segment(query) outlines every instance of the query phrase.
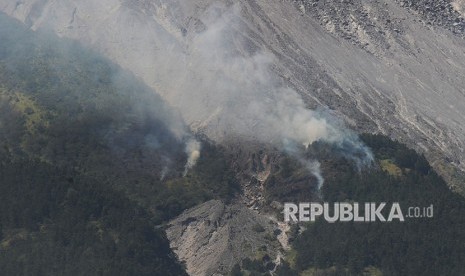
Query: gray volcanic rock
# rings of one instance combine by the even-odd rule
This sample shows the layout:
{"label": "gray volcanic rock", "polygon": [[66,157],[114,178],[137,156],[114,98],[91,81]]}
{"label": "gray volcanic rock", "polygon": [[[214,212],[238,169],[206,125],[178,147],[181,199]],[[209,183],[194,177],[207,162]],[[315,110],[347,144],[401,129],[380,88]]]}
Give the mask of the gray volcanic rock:
{"label": "gray volcanic rock", "polygon": [[233,265],[247,257],[255,258],[259,254],[267,254],[270,258],[275,259],[280,249],[280,245],[273,233],[277,228],[274,222],[245,207],[241,204],[226,205],[219,200],[212,200],[188,210],[169,223],[166,232],[172,248],[181,261],[185,262],[189,275],[225,275],[230,271]]}
{"label": "gray volcanic rock", "polygon": [[[386,42],[384,30],[390,30],[401,33],[402,24],[397,20],[389,16],[389,4],[384,1],[365,1],[361,0],[349,1],[309,0],[300,0],[296,3],[300,9],[318,18],[323,25],[327,25],[331,20],[334,31],[341,33],[343,38],[348,39],[352,39],[357,37],[350,33],[354,28],[354,22],[365,31],[377,36],[379,41]],[[413,1],[401,0],[394,0],[397,4],[405,9],[422,24],[440,26],[463,38],[465,35],[465,25],[464,14],[465,2],[462,0],[417,0]],[[370,17],[369,14],[375,11],[378,12],[377,18]],[[376,7],[378,9],[367,9],[368,5]],[[381,31],[377,34],[376,35],[376,31]]]}
{"label": "gray volcanic rock", "polygon": [[465,2],[462,0],[424,0],[416,1],[396,0],[401,6],[409,9],[415,13],[419,14],[426,24],[441,26],[464,38],[465,36],[465,23],[464,14]]}
{"label": "gray volcanic rock", "polygon": [[[241,29],[232,32],[229,44],[236,53],[245,57],[257,52],[269,53],[274,57],[271,68],[282,82],[299,93],[309,108],[323,106],[332,109],[358,131],[379,132],[406,143],[425,155],[452,185],[464,187],[460,177],[465,169],[465,49],[465,41],[460,38],[463,22],[463,1],[367,1],[322,1],[242,0],[234,2],[239,4]],[[69,0],[61,1],[36,0],[14,1],[0,0],[0,10],[26,23],[32,28],[47,27],[53,29],[58,35],[72,38],[98,50],[141,78],[174,105],[182,101],[182,97],[175,94],[177,69],[163,70],[164,65],[172,63],[170,52],[189,50],[189,45],[206,27],[204,17],[212,3],[222,2],[218,9],[227,7],[232,1],[195,0],[191,1],[138,0],[134,1],[107,0],[98,2]],[[198,130],[208,126],[214,131],[219,110],[212,109],[211,116],[198,122],[191,110],[183,110],[186,121]],[[222,133],[213,131],[209,135],[213,140]]]}

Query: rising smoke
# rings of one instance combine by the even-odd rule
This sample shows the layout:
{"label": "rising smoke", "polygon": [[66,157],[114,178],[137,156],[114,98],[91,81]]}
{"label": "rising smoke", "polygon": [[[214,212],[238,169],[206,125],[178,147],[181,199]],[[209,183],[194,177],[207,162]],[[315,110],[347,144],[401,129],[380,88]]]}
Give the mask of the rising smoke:
{"label": "rising smoke", "polygon": [[[185,47],[182,52],[172,52],[173,56],[166,68],[175,73],[175,80],[170,80],[169,91],[165,96],[172,104],[180,109],[185,119],[195,130],[205,132],[210,138],[219,142],[234,137],[246,140],[257,140],[264,143],[270,143],[282,149],[302,161],[307,168],[316,176],[319,188],[323,183],[319,163],[315,160],[306,160],[297,145],[307,147],[315,141],[322,141],[333,145],[347,158],[354,161],[358,168],[371,163],[373,158],[369,149],[359,140],[358,136],[348,129],[338,120],[322,111],[314,111],[307,108],[299,94],[285,85],[271,70],[275,59],[271,54],[263,50],[247,51],[246,40],[241,32],[243,29],[239,6],[227,7],[220,5],[212,5],[201,18],[205,27],[204,31],[187,37]],[[186,169],[195,163],[195,158],[189,158]],[[199,154],[196,148],[192,153]]]}
{"label": "rising smoke", "polygon": [[196,163],[198,159],[200,156],[201,144],[196,140],[192,138],[186,143],[186,146],[185,151],[188,156],[187,162],[186,163],[184,172],[184,176],[187,174],[188,170],[192,168]]}
{"label": "rising smoke", "polygon": [[[118,0],[106,0],[101,2],[68,0],[62,4],[52,3],[46,9],[57,9],[46,13],[33,25],[56,25],[56,31],[73,38],[77,38],[97,48],[140,76],[172,106],[179,110],[184,120],[194,130],[205,134],[210,139],[220,143],[230,139],[251,140],[273,145],[306,162],[310,170],[323,184],[316,161],[304,159],[302,150],[290,150],[289,145],[294,144],[306,147],[316,141],[328,142],[359,167],[369,164],[373,158],[369,149],[359,140],[358,136],[346,128],[342,123],[325,112],[309,110],[299,95],[272,71],[277,59],[253,39],[248,38],[247,27],[240,5],[227,6],[216,3],[211,4],[203,12],[197,13],[207,1],[198,6],[190,1],[155,1],[141,0],[124,6]],[[185,147],[187,155],[186,171],[194,165],[200,154],[200,144],[188,142]],[[104,24],[90,24],[84,34],[79,32],[80,18],[91,16],[92,20],[83,20],[82,24],[99,19],[103,11],[108,17]],[[68,17],[54,17],[53,14],[67,14],[66,10],[76,10],[75,28],[62,29],[69,21]],[[171,128],[183,141],[192,141],[182,126]],[[11,9],[17,8],[11,3]]]}

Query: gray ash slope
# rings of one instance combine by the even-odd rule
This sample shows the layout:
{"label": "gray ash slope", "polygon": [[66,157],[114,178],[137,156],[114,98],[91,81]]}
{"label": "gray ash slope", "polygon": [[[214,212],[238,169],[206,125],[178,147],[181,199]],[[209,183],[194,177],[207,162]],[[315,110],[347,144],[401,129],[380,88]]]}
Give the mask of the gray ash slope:
{"label": "gray ash slope", "polygon": [[[427,155],[448,180],[451,184],[461,186],[463,182],[463,134],[457,134],[456,139],[458,152],[441,156],[450,145],[454,130],[449,130],[443,116],[458,107],[454,103],[463,102],[464,89],[462,84],[455,82],[461,78],[459,72],[464,68],[456,63],[458,55],[463,51],[463,42],[456,38],[465,38],[465,2],[448,0],[436,1],[409,1],[397,0],[388,1],[294,1],[297,7],[304,15],[315,18],[324,29],[336,37],[362,49],[374,56],[385,66],[395,69],[394,76],[395,80],[387,90],[397,91],[392,99],[394,115],[383,112],[387,125],[392,124],[382,132],[409,144]],[[452,163],[461,169],[453,172],[444,168],[444,164]],[[395,128],[397,123],[410,125],[411,129],[403,129],[400,134]],[[379,70],[376,78],[384,81],[384,70]],[[413,86],[397,82],[404,76]],[[380,90],[377,85],[371,87],[386,96],[385,90]],[[453,129],[461,128],[456,117]],[[397,116],[402,122],[396,122]],[[463,109],[457,109],[458,113]]]}
{"label": "gray ash slope", "polygon": [[[379,132],[406,143],[425,155],[453,186],[463,186],[460,180],[465,168],[465,77],[465,42],[463,38],[463,1],[321,1],[243,0],[233,2],[239,6],[242,29],[236,31],[230,45],[238,55],[249,56],[255,52],[264,52],[273,54],[272,70],[281,81],[299,93],[309,108],[328,107],[355,129],[362,132]],[[167,62],[167,50],[188,48],[189,43],[206,28],[202,18],[212,3],[222,2],[224,7],[232,5],[232,1],[197,0],[193,1],[128,1],[108,0],[97,3],[70,0],[57,2],[32,0],[16,2],[1,0],[0,10],[24,22],[34,29],[44,27],[51,28],[59,35],[75,39],[98,50],[119,64],[135,73],[170,102],[176,97],[171,94],[174,70],[159,70]],[[184,114],[186,121],[197,129],[216,128],[215,114],[202,121],[190,119],[190,114]],[[208,135],[214,140],[219,133],[212,130]]]}
{"label": "gray ash slope", "polygon": [[280,245],[274,236],[281,232],[274,222],[239,203],[226,205],[219,200],[211,200],[188,210],[168,224],[167,235],[172,242],[172,247],[181,260],[185,260],[187,272],[191,275],[227,275],[233,266],[246,256],[256,257],[257,252],[263,255],[268,254],[269,258],[267,262],[275,261],[279,256]]}
{"label": "gray ash slope", "polygon": [[402,7],[406,7],[421,16],[425,23],[431,25],[442,26],[447,29],[460,36],[465,38],[465,21],[463,17],[465,11],[464,8],[464,2],[461,0],[443,0],[439,1],[427,0],[414,1],[396,0]]}
{"label": "gray ash slope", "polygon": [[[339,37],[349,41],[368,51],[373,47],[384,47],[384,50],[388,50],[391,46],[387,37],[392,36],[405,34],[401,18],[396,18],[390,11],[388,2],[379,1],[371,1],[369,7],[366,1],[350,1],[302,0],[296,2],[297,7],[305,14],[309,14],[318,20],[321,26]],[[451,32],[457,36],[463,38],[465,37],[465,6],[463,1],[456,1],[448,0],[434,1],[430,0],[412,1],[397,0],[393,1],[405,9],[413,17],[413,21],[421,24],[425,26],[435,26]],[[359,36],[362,33],[366,34],[363,38]]]}
{"label": "gray ash slope", "polygon": [[[341,20],[334,26],[336,30],[345,35],[344,38],[349,39],[351,38],[349,23],[348,18],[354,19],[357,18],[358,22],[366,31],[370,32],[370,29],[375,32],[379,32],[378,39],[383,40],[383,28],[376,29],[376,25],[372,18],[368,17],[368,11],[365,5],[368,1],[343,1],[311,0],[300,0],[295,1],[299,8],[314,15],[324,24],[328,22],[330,18],[335,19],[339,18]],[[429,25],[439,26],[463,38],[465,35],[464,2],[460,0],[421,0],[417,1],[395,0],[394,2],[407,10],[422,24]],[[390,17],[387,9],[383,9],[382,5],[388,7],[388,3],[381,1],[370,1],[371,5],[377,5],[381,16],[379,20],[384,23],[384,28],[390,30],[397,32],[401,32],[401,26],[400,22],[393,21]]]}

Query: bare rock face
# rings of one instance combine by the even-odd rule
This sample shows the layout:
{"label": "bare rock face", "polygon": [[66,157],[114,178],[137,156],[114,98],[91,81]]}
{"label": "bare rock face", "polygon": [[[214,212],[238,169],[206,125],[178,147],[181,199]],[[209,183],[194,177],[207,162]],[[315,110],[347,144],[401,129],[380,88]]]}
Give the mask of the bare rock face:
{"label": "bare rock face", "polygon": [[[385,1],[365,1],[361,0],[349,1],[311,0],[299,0],[297,4],[305,13],[311,14],[317,18],[329,31],[337,32],[341,34],[343,38],[348,40],[357,41],[357,34],[353,32],[363,31],[377,37],[378,42],[389,43],[386,39],[386,31],[390,32],[401,33],[403,25],[396,17],[392,17],[392,6]],[[462,0],[395,0],[396,6],[399,6],[411,14],[420,24],[437,26],[448,30],[458,36],[463,38],[465,35],[465,21],[463,17],[464,3]],[[365,46],[366,41],[359,41],[362,42],[361,46]]]}
{"label": "bare rock face", "polygon": [[240,204],[225,205],[222,201],[212,200],[188,210],[169,223],[166,232],[172,248],[181,261],[185,262],[189,275],[226,275],[236,263],[247,257],[254,258],[267,254],[271,259],[275,259],[280,249],[280,245],[275,234],[278,227],[274,222]]}

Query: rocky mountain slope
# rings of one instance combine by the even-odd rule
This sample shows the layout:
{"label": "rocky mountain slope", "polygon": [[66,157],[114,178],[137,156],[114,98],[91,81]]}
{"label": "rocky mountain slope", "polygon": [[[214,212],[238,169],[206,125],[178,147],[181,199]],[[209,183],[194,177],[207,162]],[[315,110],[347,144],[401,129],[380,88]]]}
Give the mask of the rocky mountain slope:
{"label": "rocky mountain slope", "polygon": [[[464,190],[465,150],[465,75],[464,1],[430,1],[360,0],[356,1],[214,0],[126,0],[76,1],[31,0],[15,1],[0,0],[0,11],[19,20],[33,30],[45,29],[94,49],[141,79],[179,112],[193,130],[228,148],[229,159],[236,159],[236,163],[231,165],[241,183],[247,207],[258,208],[264,203],[264,182],[281,168],[279,153],[268,154],[257,147],[258,154],[240,152],[243,141],[256,140],[272,148],[276,140],[283,140],[285,150],[289,151],[286,138],[309,138],[309,144],[323,135],[327,141],[338,141],[339,131],[328,132],[327,123],[339,126],[340,122],[332,123],[332,117],[342,118],[346,124],[359,132],[381,133],[407,144],[426,156],[453,188]],[[260,252],[274,260],[286,245],[277,243],[277,224],[238,203],[226,204],[220,201],[209,201],[185,212],[167,225],[167,234],[173,248],[192,275],[202,275],[228,271],[239,260],[244,246],[249,247],[248,257]],[[167,189],[197,189],[197,175],[168,182]],[[147,204],[150,209],[165,208],[169,214],[179,213],[178,200],[191,200],[189,196],[180,199],[167,194],[169,208]],[[319,177],[307,172],[300,175],[298,184],[313,191]],[[213,178],[211,187],[200,176],[201,188],[194,196],[203,198],[205,192],[218,187],[217,179],[224,181],[225,177]],[[155,190],[131,186],[150,203]],[[213,166],[220,171],[227,166],[211,157]],[[306,137],[308,128],[325,134]],[[210,166],[203,166],[204,175],[210,174]],[[162,171],[155,171],[154,175],[162,181]],[[312,163],[311,169],[319,168],[319,163]],[[292,186],[296,180],[290,177]]]}
{"label": "rocky mountain slope", "polygon": [[214,275],[218,273],[218,275],[226,275],[237,262],[247,256],[262,258],[267,254],[269,263],[279,257],[280,246],[275,236],[282,233],[273,221],[262,216],[240,204],[227,205],[217,200],[212,200],[188,210],[168,224],[167,237],[173,241],[172,246],[180,259],[186,262],[187,272],[191,275]]}
{"label": "rocky mountain slope", "polygon": [[[269,65],[280,82],[298,92],[308,107],[324,106],[333,110],[359,131],[379,132],[406,143],[425,154],[449,181],[450,185],[460,185],[459,176],[463,172],[465,159],[464,81],[465,62],[463,32],[463,1],[424,2],[383,0],[377,1],[246,1],[235,1],[237,11],[232,16],[240,23],[227,33],[233,38],[225,49],[240,56],[248,57],[258,52],[273,55]],[[22,21],[33,29],[50,28],[60,36],[72,38],[96,49],[140,77],[174,105],[180,107],[187,122],[197,129],[205,129],[213,139],[223,136],[218,125],[229,125],[221,120],[220,110],[213,97],[207,98],[187,96],[181,86],[186,75],[195,74],[195,68],[186,72],[184,64],[177,61],[178,53],[190,52],[189,46],[208,28],[208,14],[223,13],[233,2],[207,0],[185,1],[127,1],[111,0],[95,2],[70,0],[62,1],[31,0],[27,1],[0,1],[0,10]],[[206,114],[187,108],[199,98],[202,102],[211,101],[211,106],[205,106]]]}

